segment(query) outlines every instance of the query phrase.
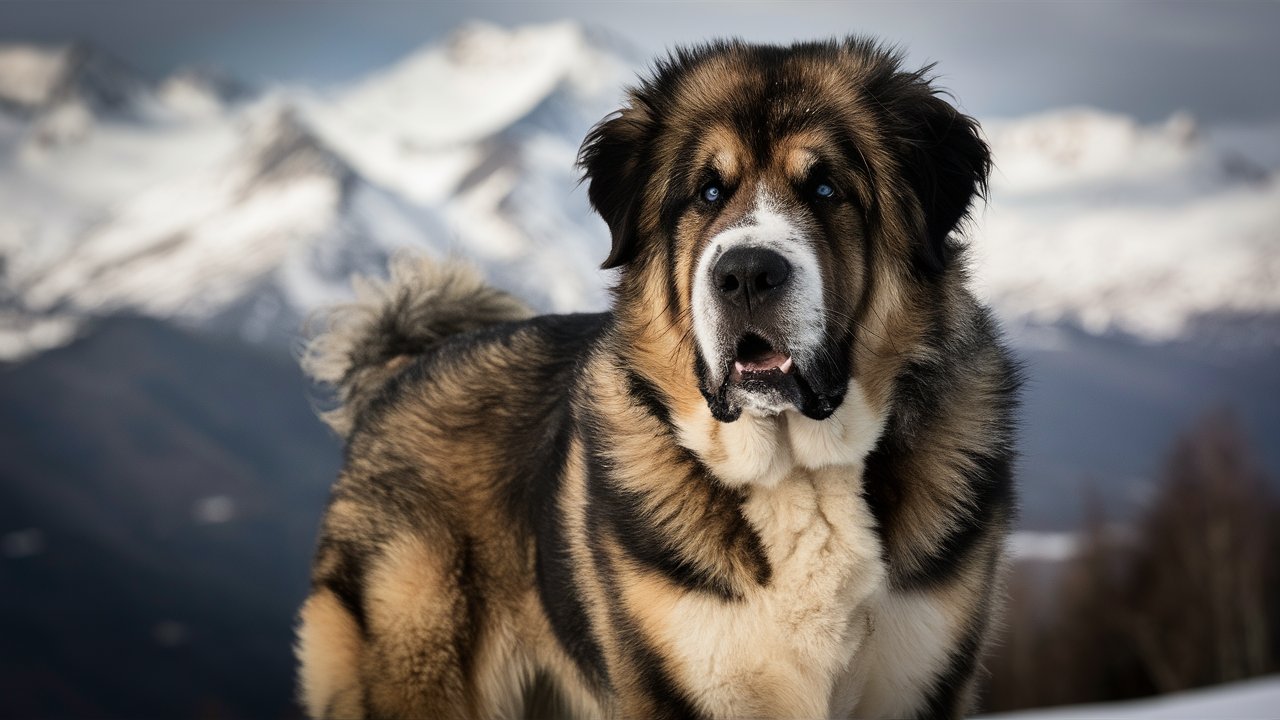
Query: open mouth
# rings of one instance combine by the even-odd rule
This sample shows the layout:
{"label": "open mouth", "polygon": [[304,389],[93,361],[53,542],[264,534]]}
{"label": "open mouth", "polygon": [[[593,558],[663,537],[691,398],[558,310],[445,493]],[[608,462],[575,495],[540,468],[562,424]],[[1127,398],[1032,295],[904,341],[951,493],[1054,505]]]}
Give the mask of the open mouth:
{"label": "open mouth", "polygon": [[[713,416],[722,422],[734,422],[745,409],[759,415],[776,415],[788,409],[796,409],[809,418],[820,420],[830,416],[843,397],[843,392],[818,391],[810,374],[814,368],[798,367],[788,349],[775,344],[756,332],[745,332],[736,343],[727,371],[716,388],[699,383]],[[824,367],[820,365],[815,368],[821,374]]]}
{"label": "open mouth", "polygon": [[737,344],[732,371],[729,378],[731,383],[737,384],[753,380],[767,381],[781,378],[792,373],[794,367],[792,356],[776,349],[765,339],[754,333],[746,333]]}

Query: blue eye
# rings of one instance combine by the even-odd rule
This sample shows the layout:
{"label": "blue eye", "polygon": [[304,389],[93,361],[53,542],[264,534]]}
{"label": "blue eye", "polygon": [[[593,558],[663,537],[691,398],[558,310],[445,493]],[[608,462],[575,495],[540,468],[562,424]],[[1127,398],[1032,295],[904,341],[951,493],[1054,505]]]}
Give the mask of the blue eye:
{"label": "blue eye", "polygon": [[814,192],[818,198],[829,199],[835,195],[835,190],[833,186],[827,183],[820,183],[814,188]]}
{"label": "blue eye", "polygon": [[715,184],[711,184],[702,189],[702,198],[709,203],[716,203],[721,199],[723,192],[721,188]]}

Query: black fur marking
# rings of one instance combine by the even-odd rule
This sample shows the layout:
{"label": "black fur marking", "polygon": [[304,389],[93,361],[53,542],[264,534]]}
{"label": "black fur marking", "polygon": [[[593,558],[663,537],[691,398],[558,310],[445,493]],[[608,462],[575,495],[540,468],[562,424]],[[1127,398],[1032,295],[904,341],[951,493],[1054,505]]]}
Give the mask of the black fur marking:
{"label": "black fur marking", "polygon": [[946,342],[943,325],[935,320],[926,342],[941,356],[973,356],[978,347],[994,347],[1002,378],[988,408],[988,435],[999,440],[998,449],[989,454],[968,453],[966,466],[951,469],[957,474],[953,481],[964,487],[968,498],[963,508],[940,508],[949,514],[948,531],[937,537],[908,537],[897,531],[902,504],[899,475],[901,464],[914,453],[918,435],[927,433],[932,411],[956,380],[954,364],[910,362],[899,376],[895,388],[895,407],[884,436],[866,461],[866,497],[885,541],[891,583],[900,590],[934,588],[953,579],[982,539],[1002,533],[1014,514],[1013,441],[1020,370],[993,338],[994,329],[985,313],[978,315],[963,341]]}
{"label": "black fur marking", "polygon": [[318,580],[318,585],[331,591],[355,621],[363,639],[369,638],[368,617],[364,594],[365,574],[367,569],[370,551],[351,543],[338,541],[323,541],[316,556],[320,557],[327,552],[337,553],[337,559],[329,573]]}
{"label": "black fur marking", "polygon": [[455,574],[462,603],[454,636],[454,649],[462,677],[469,682],[475,675],[475,651],[480,645],[480,634],[483,628],[484,608],[484,593],[475,556],[475,541],[470,535],[460,535],[459,540],[459,548],[456,560]]}
{"label": "black fur marking", "polygon": [[[563,510],[556,505],[562,487],[565,456],[557,461],[554,472],[547,475],[548,485],[539,490],[539,498],[534,507],[533,521],[537,540],[535,568],[539,596],[550,623],[554,635],[587,680],[597,688],[608,686],[607,670],[602,649],[597,641],[597,632],[586,610],[572,558],[567,554],[568,538],[563,525]],[[568,447],[568,427],[558,442]]]}
{"label": "black fur marking", "polygon": [[[690,564],[677,559],[673,567],[672,556],[678,556],[678,551],[658,536],[655,528],[635,515],[640,498],[619,490],[620,497],[612,497],[604,502],[619,512],[632,512],[617,530],[627,537],[641,537],[647,540],[644,549],[633,552],[631,547],[623,546],[636,559],[665,573],[683,587],[708,590],[731,599],[741,597],[736,589]],[[665,431],[665,440],[677,448],[679,460],[690,482],[703,483],[708,490],[716,495],[713,505],[740,506],[744,499],[741,494],[724,486],[712,478],[709,470],[692,452],[677,443],[674,426],[660,390],[642,376],[629,369],[625,371],[629,395],[662,424]],[[727,547],[745,549],[755,570],[754,577],[758,585],[765,586],[771,581],[772,570],[759,537],[740,512],[736,522],[731,523],[723,539]]]}
{"label": "black fur marking", "polygon": [[[683,160],[675,165],[668,179],[668,191],[663,199],[659,209],[659,225],[668,237],[669,247],[672,252],[675,248],[674,239],[679,219],[683,211],[696,201],[698,193],[702,186],[716,177],[715,173],[709,168],[694,167],[687,159],[694,157],[696,151],[703,140],[703,135],[698,132],[690,132],[682,141],[675,157]],[[727,201],[732,189],[724,186],[726,196],[721,202]],[[714,118],[707,118],[704,123],[694,123],[709,126],[714,122]],[[674,251],[672,261],[670,276],[674,279]],[[636,188],[635,192],[640,192],[643,188]]]}
{"label": "black fur marking", "polygon": [[740,490],[728,488],[713,478],[710,471],[694,453],[686,448],[680,447],[680,461],[687,469],[691,477],[698,477],[716,496],[716,505],[722,504],[735,506],[739,510],[735,521],[729,525],[723,539],[724,546],[744,549],[754,569],[754,580],[762,587],[768,586],[772,578],[772,568],[762,541],[754,528],[741,512],[741,506],[746,498]]}
{"label": "black fur marking", "polygon": [[[508,479],[500,488],[511,517],[532,529],[530,508],[537,506],[543,488],[557,487],[567,454],[571,427],[573,422],[569,391],[576,385],[577,365],[613,319],[609,313],[542,316],[528,320],[527,328],[546,349],[549,360],[532,364],[523,370],[522,384],[542,390],[535,393],[521,393],[502,399],[503,413],[526,424],[527,432],[513,433],[503,439],[503,464],[522,473]],[[484,413],[479,413],[480,420],[489,422]]]}
{"label": "black fur marking", "polygon": [[669,433],[673,427],[669,408],[664,401],[664,397],[660,390],[645,378],[631,369],[626,369],[627,389],[630,396],[660,422]]}
{"label": "black fur marking", "polygon": [[979,669],[978,659],[982,650],[982,640],[986,635],[990,622],[993,587],[992,582],[998,570],[998,555],[992,553],[985,569],[986,591],[970,616],[970,623],[961,641],[952,651],[947,668],[936,678],[926,703],[922,717],[931,720],[951,720],[962,717],[972,708],[964,706],[967,699],[966,691]]}
{"label": "black fur marking", "polygon": [[925,236],[915,247],[914,268],[921,279],[937,278],[950,264],[956,248],[949,239],[950,234],[967,217],[974,198],[985,196],[991,164],[990,150],[980,135],[977,123],[940,97],[931,84],[931,65],[916,71],[903,71],[901,55],[893,54],[866,82],[865,92],[877,101],[870,108],[879,114],[877,124],[886,130],[886,136],[899,139],[894,151],[898,158],[898,170],[908,190],[917,200],[925,218]]}
{"label": "black fur marking", "polygon": [[584,171],[583,179],[588,181],[588,197],[591,204],[609,226],[612,242],[610,254],[601,266],[605,269],[620,267],[631,261],[639,251],[638,222],[642,194],[638,191],[643,180],[651,175],[652,169],[644,151],[650,144],[651,129],[641,111],[632,110],[615,114],[596,125],[586,136],[579,153],[578,164]]}
{"label": "black fur marking", "polygon": [[684,691],[677,684],[662,659],[616,599],[620,594],[615,571],[605,557],[598,539],[608,530],[603,526],[607,519],[597,514],[588,513],[587,529],[591,542],[590,549],[597,576],[607,596],[616,600],[609,604],[609,614],[613,632],[618,636],[620,649],[630,660],[639,685],[644,694],[652,703],[650,717],[674,720],[698,720],[704,717],[695,707]]}
{"label": "black fur marking", "polygon": [[[524,330],[536,321],[562,317],[571,318],[576,316],[545,316],[527,320],[502,323],[469,332],[448,336],[422,351],[405,367],[387,379],[367,401],[365,409],[355,420],[350,436],[353,440],[364,435],[378,435],[377,430],[369,431],[389,409],[397,405],[409,389],[428,382],[442,358],[447,358],[456,363],[460,357],[464,358],[479,349],[495,343],[510,344],[514,335]],[[346,460],[351,461],[353,448],[350,444],[347,449]]]}
{"label": "black fur marking", "polygon": [[386,539],[386,530],[397,528],[412,530],[425,526],[438,526],[441,518],[446,516],[453,500],[436,484],[410,467],[391,469],[361,477],[345,478],[334,488],[333,499],[347,500],[370,509],[371,513],[387,521],[382,530],[368,540],[380,542]]}
{"label": "black fur marking", "polygon": [[695,708],[685,692],[679,688],[660,657],[646,642],[638,629],[630,626],[629,621],[624,620],[622,625],[618,627],[619,634],[625,645],[630,649],[631,659],[638,673],[638,678],[647,695],[653,700],[653,718],[676,720],[695,720],[706,717]]}
{"label": "black fur marking", "polygon": [[726,423],[735,421],[741,416],[742,408],[732,405],[727,397],[728,383],[722,383],[720,388],[709,388],[708,369],[699,349],[695,354],[694,369],[695,376],[698,380],[699,390],[708,404],[709,409],[712,415],[717,421]]}
{"label": "black fur marking", "polygon": [[[952,651],[947,668],[937,680],[926,702],[924,711],[919,717],[931,720],[952,720],[963,717],[968,708],[964,707],[966,686],[978,668],[978,659],[981,649],[981,641],[982,633],[985,629],[985,622],[979,622],[969,628],[961,642]],[[985,608],[980,612],[983,616],[987,615]]]}
{"label": "black fur marking", "polygon": [[537,540],[535,570],[538,593],[555,637],[589,683],[599,688],[607,685],[605,660],[590,618],[586,612],[574,565],[567,553],[568,541],[563,524],[563,511],[558,505],[575,422],[571,411],[570,392],[577,383],[577,363],[611,320],[609,315],[563,316],[539,326],[549,345],[564,355],[565,361],[549,367],[545,377],[537,380],[538,386],[547,390],[548,406],[530,417],[539,418],[540,440],[531,448],[513,448],[512,467],[534,468],[531,476],[514,478],[508,483],[507,502],[530,525]]}
{"label": "black fur marking", "polygon": [[[588,471],[588,498],[587,513],[591,526],[599,532],[610,531],[623,551],[644,565],[659,572],[682,588],[713,594],[725,600],[740,600],[740,592],[713,572],[683,557],[678,547],[671,542],[646,514],[642,495],[617,486],[611,479],[607,460],[600,451],[599,440],[590,428],[584,438]],[[593,539],[598,545],[598,536],[593,533]]]}
{"label": "black fur marking", "polygon": [[936,550],[909,573],[903,573],[895,580],[899,585],[914,588],[934,587],[951,579],[963,565],[976,545],[997,530],[1000,518],[1008,514],[1013,502],[1012,461],[1006,453],[998,456],[971,456],[974,467],[963,473],[964,482],[971,490],[973,512],[958,513],[950,530],[939,542]]}

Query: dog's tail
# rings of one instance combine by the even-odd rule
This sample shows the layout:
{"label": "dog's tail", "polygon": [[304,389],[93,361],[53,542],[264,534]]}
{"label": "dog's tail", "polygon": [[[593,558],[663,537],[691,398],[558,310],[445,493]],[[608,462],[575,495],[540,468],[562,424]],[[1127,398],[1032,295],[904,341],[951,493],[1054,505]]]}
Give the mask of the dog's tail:
{"label": "dog's tail", "polygon": [[301,361],[304,370],[313,380],[335,387],[339,406],[334,409],[320,415],[339,435],[348,436],[356,420],[387,381],[413,358],[450,336],[530,316],[530,309],[511,296],[487,285],[474,269],[454,261],[440,264],[418,256],[399,256],[390,264],[390,278],[385,281],[358,276],[353,279],[357,301],[328,310],[324,329],[306,344]]}

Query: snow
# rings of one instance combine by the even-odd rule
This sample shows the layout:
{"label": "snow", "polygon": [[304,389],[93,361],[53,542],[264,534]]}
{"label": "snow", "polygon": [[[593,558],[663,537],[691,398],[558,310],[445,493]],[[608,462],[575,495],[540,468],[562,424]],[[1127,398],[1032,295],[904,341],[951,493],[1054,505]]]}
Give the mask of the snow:
{"label": "snow", "polygon": [[535,108],[570,73],[579,60],[584,39],[580,27],[568,23],[507,31],[491,25],[472,24],[454,33],[442,47],[429,47],[363,82],[342,95],[338,103],[348,122],[378,133],[392,133],[423,148],[445,147],[478,141],[499,132]]}
{"label": "snow", "polygon": [[15,360],[65,345],[76,337],[79,327],[78,318],[61,315],[37,316],[6,314],[0,314],[0,360]]}
{"label": "snow", "polygon": [[[1179,339],[1197,318],[1214,313],[1265,314],[1280,311],[1280,183],[1274,179],[1280,158],[1265,153],[1280,145],[1280,125],[1228,131],[1221,141],[1182,114],[1148,127],[1122,116],[1077,109],[1017,120],[985,123],[997,162],[990,202],[970,231],[979,289],[1008,317],[1044,325],[1068,319],[1096,333],[1119,331],[1153,341]],[[1255,145],[1263,154],[1242,155]]]}
{"label": "snow", "polygon": [[1054,532],[1014,531],[1007,540],[1010,559],[1016,561],[1062,562],[1074,558],[1078,553],[1080,542],[1078,534],[1070,532]]}
{"label": "snow", "polygon": [[247,99],[249,91],[243,84],[212,68],[183,68],[170,75],[157,87],[156,96],[162,105],[180,116],[196,118],[215,116],[225,111],[230,104]]}
{"label": "snow", "polygon": [[21,43],[0,43],[0,102],[7,102],[22,107],[38,107],[52,100],[67,69],[70,53],[69,46],[50,47]]}
{"label": "snow", "polygon": [[179,113],[194,117],[204,117],[216,115],[224,109],[223,100],[213,89],[192,77],[184,76],[175,76],[166,80],[158,90],[158,96],[165,105]]}
{"label": "snow", "polygon": [[[591,213],[574,163],[578,145],[590,126],[618,106],[638,64],[617,46],[571,22],[509,29],[476,23],[359,81],[337,88],[273,87],[250,99],[234,83],[207,71],[180,71],[151,90],[115,63],[90,49],[0,46],[0,94],[54,102],[33,115],[0,113],[0,359],[21,357],[74,337],[77,318],[125,309],[198,324],[231,322],[252,340],[287,339],[314,308],[347,297],[349,275],[382,271],[388,256],[401,246],[468,258],[496,282],[547,312],[604,308],[608,276],[597,268],[608,249],[607,228]],[[1259,315],[1280,311],[1280,123],[1203,127],[1182,113],[1154,125],[1084,107],[983,123],[997,158],[990,199],[967,230],[977,286],[1005,319],[1031,334],[1065,320],[1099,333],[1123,332],[1154,341],[1184,337],[1200,319],[1217,314]],[[51,101],[54,67],[66,51],[86,59],[72,92]],[[97,98],[126,98],[130,104],[107,113]]]}
{"label": "snow", "polygon": [[1276,717],[1280,708],[1280,677],[1273,676],[1238,683],[1174,694],[1150,699],[1101,705],[1083,705],[985,716],[993,720],[1203,720],[1209,718],[1220,720],[1269,720]]}

